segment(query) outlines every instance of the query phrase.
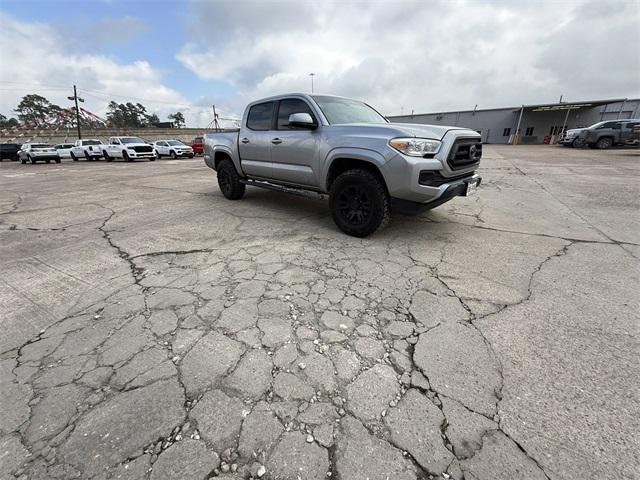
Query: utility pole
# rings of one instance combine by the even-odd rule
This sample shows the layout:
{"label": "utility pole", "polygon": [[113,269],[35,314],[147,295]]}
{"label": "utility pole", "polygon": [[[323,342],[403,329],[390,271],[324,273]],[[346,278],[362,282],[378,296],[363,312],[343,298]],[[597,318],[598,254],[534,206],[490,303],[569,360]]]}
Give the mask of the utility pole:
{"label": "utility pole", "polygon": [[84,99],[78,97],[77,94],[76,85],[73,86],[74,91],[74,95],[69,97],[66,97],[70,100],[74,100],[76,113],[77,129],[78,139],[81,139],[81,133],[80,118],[78,102],[84,102]]}
{"label": "utility pole", "polygon": [[216,131],[217,132],[218,132],[220,128],[219,125],[218,116],[216,112],[215,105],[212,105],[214,117],[214,127]]}
{"label": "utility pole", "polygon": [[311,92],[313,95],[314,91],[314,80],[315,72],[314,74],[313,72],[308,75],[311,77]]}

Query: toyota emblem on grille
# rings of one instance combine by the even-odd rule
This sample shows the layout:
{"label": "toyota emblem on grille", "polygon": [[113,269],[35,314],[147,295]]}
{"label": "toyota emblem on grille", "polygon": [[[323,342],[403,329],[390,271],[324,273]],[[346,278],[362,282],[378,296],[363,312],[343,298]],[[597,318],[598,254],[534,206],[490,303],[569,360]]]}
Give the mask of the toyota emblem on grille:
{"label": "toyota emblem on grille", "polygon": [[479,148],[475,145],[471,145],[469,151],[469,155],[471,159],[477,160],[480,158],[481,154],[481,147]]}

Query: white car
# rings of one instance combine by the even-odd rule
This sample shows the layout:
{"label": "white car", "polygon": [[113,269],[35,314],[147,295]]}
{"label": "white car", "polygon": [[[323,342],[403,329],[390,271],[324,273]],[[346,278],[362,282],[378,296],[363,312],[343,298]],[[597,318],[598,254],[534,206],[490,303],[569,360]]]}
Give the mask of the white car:
{"label": "white car", "polygon": [[147,159],[150,161],[156,161],[156,156],[153,145],[147,143],[142,139],[138,137],[128,136],[118,136],[114,137],[110,137],[108,144],[102,146],[103,150],[102,153],[107,161],[111,161],[115,159],[122,159],[126,161],[133,161],[137,159]]}
{"label": "white car", "polygon": [[54,145],[54,147],[57,151],[60,158],[71,158],[71,150],[74,145],[75,144],[70,144],[64,143],[66,144],[60,144]]}
{"label": "white car", "polygon": [[56,149],[51,144],[35,143],[27,143],[23,144],[18,154],[22,164],[29,162],[34,164],[38,161],[44,161],[49,164],[53,160],[57,163],[61,163],[60,157]]}
{"label": "white car", "polygon": [[172,140],[159,140],[154,143],[154,149],[158,158],[165,156],[169,156],[174,159],[185,156],[192,158],[194,157],[194,149],[180,141],[171,139]]}
{"label": "white car", "polygon": [[87,160],[96,160],[103,157],[102,151],[104,146],[99,139],[78,139],[75,143],[70,152],[70,157],[75,161],[83,158]]}

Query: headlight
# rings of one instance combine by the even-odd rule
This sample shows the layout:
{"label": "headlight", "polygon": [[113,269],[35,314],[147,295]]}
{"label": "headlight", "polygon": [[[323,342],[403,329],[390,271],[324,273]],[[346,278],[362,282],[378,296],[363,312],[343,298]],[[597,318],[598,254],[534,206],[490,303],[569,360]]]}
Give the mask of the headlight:
{"label": "headlight", "polygon": [[397,138],[393,139],[388,142],[390,146],[404,154],[409,156],[422,157],[426,155],[431,155],[437,153],[442,143],[438,140],[418,138],[412,137],[414,138]]}

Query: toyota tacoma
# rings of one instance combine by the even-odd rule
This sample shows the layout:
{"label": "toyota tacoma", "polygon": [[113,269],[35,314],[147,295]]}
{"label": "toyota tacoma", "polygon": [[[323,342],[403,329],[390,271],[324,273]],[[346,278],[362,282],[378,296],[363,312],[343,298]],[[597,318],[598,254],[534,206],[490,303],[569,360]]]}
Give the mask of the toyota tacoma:
{"label": "toyota tacoma", "polygon": [[247,185],[292,193],[328,194],[331,214],[337,226],[350,236],[365,237],[388,224],[391,210],[412,214],[441,205],[457,196],[468,196],[475,192],[481,181],[477,173],[482,153],[481,137],[477,132],[463,128],[416,124],[392,123],[366,103],[346,98],[324,95],[286,94],[257,101],[247,105],[239,131],[205,134],[204,159],[208,166],[216,171],[219,187],[225,197],[231,200],[242,199]]}

